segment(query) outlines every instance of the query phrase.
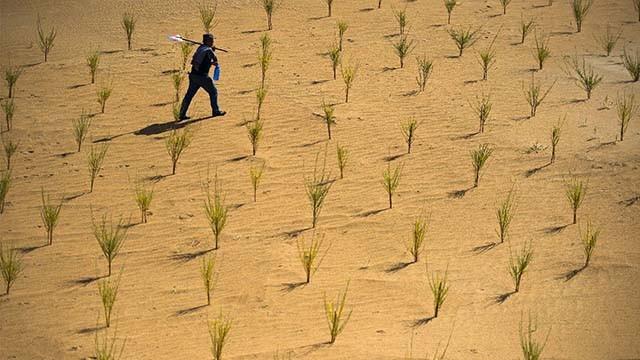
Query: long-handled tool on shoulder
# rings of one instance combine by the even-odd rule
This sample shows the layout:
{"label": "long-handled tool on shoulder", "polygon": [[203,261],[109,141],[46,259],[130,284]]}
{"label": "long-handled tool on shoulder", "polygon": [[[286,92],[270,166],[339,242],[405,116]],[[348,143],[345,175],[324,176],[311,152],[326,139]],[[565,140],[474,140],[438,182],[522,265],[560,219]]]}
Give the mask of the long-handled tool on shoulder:
{"label": "long-handled tool on shoulder", "polygon": [[[178,34],[179,35],[172,35],[168,37],[169,40],[175,42],[186,42],[198,45],[203,45],[203,43],[188,39],[185,38]],[[214,50],[218,50],[224,52],[228,52],[228,50],[214,46],[213,48]]]}

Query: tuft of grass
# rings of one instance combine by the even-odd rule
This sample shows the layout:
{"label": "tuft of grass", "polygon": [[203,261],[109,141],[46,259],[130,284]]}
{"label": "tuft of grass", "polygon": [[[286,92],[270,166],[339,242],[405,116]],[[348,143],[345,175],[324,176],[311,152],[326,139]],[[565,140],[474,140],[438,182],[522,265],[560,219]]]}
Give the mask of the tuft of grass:
{"label": "tuft of grass", "polygon": [[389,209],[392,209],[393,205],[393,195],[395,194],[400,183],[403,166],[402,164],[397,164],[392,170],[390,162],[388,162],[387,167],[383,172],[382,184],[388,196],[389,205]]}
{"label": "tuft of grass", "polygon": [[91,84],[95,84],[95,79],[97,72],[100,60],[100,52],[98,51],[93,51],[88,54],[86,58],[87,66],[89,67],[91,78]]}
{"label": "tuft of grass", "polygon": [[10,171],[4,171],[0,176],[0,213],[1,215],[4,211],[6,198],[11,185],[11,175]]}
{"label": "tuft of grass", "polygon": [[107,328],[110,327],[112,311],[116,301],[120,283],[121,273],[116,280],[109,278],[105,279],[99,282],[98,285],[99,294],[102,302],[105,319],[105,324]]}
{"label": "tuft of grass", "polygon": [[460,28],[453,28],[446,31],[454,41],[459,51],[459,57],[461,57],[464,49],[469,48],[475,44],[478,39],[480,28],[473,29],[470,27],[466,29]]}
{"label": "tuft of grass", "polygon": [[7,130],[8,131],[10,131],[12,127],[13,123],[13,118],[15,111],[15,103],[13,99],[7,99],[3,102],[2,102],[1,106],[5,114],[5,119]]}
{"label": "tuft of grass", "polygon": [[217,318],[213,320],[208,323],[208,328],[210,337],[211,345],[211,349],[213,360],[221,360],[224,346],[228,340],[229,334],[232,327],[232,321],[226,318],[221,314]]}
{"label": "tuft of grass", "polygon": [[402,10],[400,10],[394,11],[394,16],[398,24],[399,28],[399,32],[400,36],[405,34],[405,30],[408,24],[408,19],[407,15],[406,8]]}
{"label": "tuft of grass", "polygon": [[328,53],[329,58],[331,61],[333,73],[333,79],[336,80],[337,78],[337,69],[341,59],[341,51],[340,47],[334,44],[333,44],[329,50]]}
{"label": "tuft of grass", "polygon": [[332,15],[332,5],[334,0],[324,0],[327,6],[328,13],[327,17],[331,17]]}
{"label": "tuft of grass", "polygon": [[561,127],[559,123],[552,127],[551,136],[551,150],[552,148],[550,163],[551,164],[555,162],[556,155],[558,143],[559,143],[561,135]]}
{"label": "tuft of grass", "polygon": [[349,99],[349,93],[355,79],[357,72],[357,67],[350,65],[345,65],[341,63],[341,73],[343,80],[345,84],[345,103],[348,103]]}
{"label": "tuft of grass", "polygon": [[[12,164],[11,160],[13,156],[17,150],[19,145],[18,143],[13,142],[13,140],[9,138],[2,137],[3,148],[4,150],[6,162],[6,170],[7,174],[11,169]],[[2,208],[0,205],[0,213],[2,213]]]}
{"label": "tuft of grass", "polygon": [[506,198],[502,201],[500,205],[496,211],[496,215],[498,222],[498,230],[496,231],[502,244],[507,237],[512,220],[515,214],[516,206],[516,199],[514,190],[512,188],[509,192]]}
{"label": "tuft of grass", "polygon": [[336,118],[334,114],[335,108],[332,104],[327,104],[323,99],[322,105],[321,105],[323,113],[322,117],[327,126],[328,135],[328,139],[331,140],[331,126],[332,124],[336,124]]}
{"label": "tuft of grass", "polygon": [[37,20],[37,25],[38,45],[44,55],[44,62],[46,63],[48,59],[49,54],[54,45],[55,39],[57,35],[57,31],[53,26],[48,33],[43,29],[41,19],[39,14]]}
{"label": "tuft of grass", "polygon": [[268,30],[272,30],[273,27],[272,22],[272,18],[274,11],[278,8],[279,4],[278,0],[262,0],[262,6],[264,10],[267,17],[267,20]]}
{"label": "tuft of grass", "polygon": [[572,0],[572,5],[573,15],[576,22],[577,32],[580,33],[582,29],[582,25],[585,18],[589,12],[593,4],[593,0]]}
{"label": "tuft of grass", "polygon": [[343,179],[344,177],[344,171],[348,162],[349,156],[349,152],[347,148],[338,144],[336,144],[336,150],[338,167],[340,172],[340,178]]}
{"label": "tuft of grass", "polygon": [[180,120],[181,105],[182,103],[178,101],[179,102],[174,102],[172,106],[172,113],[174,121],[179,122]]}
{"label": "tuft of grass", "polygon": [[522,279],[523,274],[525,273],[533,258],[533,251],[530,242],[526,242],[520,251],[515,253],[510,248],[509,271],[510,274],[514,283],[515,288],[514,291],[517,292],[519,291]]}
{"label": "tuft of grass", "polygon": [[536,82],[534,77],[532,74],[532,79],[527,89],[523,89],[525,98],[530,106],[530,117],[535,117],[538,108],[542,103],[545,99],[555,84],[555,81],[545,90],[542,89],[542,85],[540,83]]}
{"label": "tuft of grass", "polygon": [[93,190],[95,181],[101,169],[108,149],[108,145],[107,144],[100,146],[91,146],[90,151],[88,155],[88,166],[90,177],[90,194]]}
{"label": "tuft of grass", "polygon": [[323,248],[324,238],[322,237],[317,237],[314,232],[311,237],[311,239],[308,243],[302,236],[297,241],[297,246],[298,256],[305,273],[305,283],[309,284],[312,276],[316,273],[329,249],[327,248]]}
{"label": "tuft of grass", "polygon": [[424,251],[425,243],[425,235],[428,227],[426,219],[422,216],[420,216],[415,218],[413,223],[412,232],[410,239],[406,245],[407,251],[411,256],[414,263],[418,262],[420,254]]}
{"label": "tuft of grass", "polygon": [[601,49],[605,51],[606,56],[610,56],[612,52],[616,46],[622,34],[622,29],[615,31],[608,24],[606,32],[595,36],[596,42],[600,45]]}
{"label": "tuft of grass", "polygon": [[519,31],[520,31],[521,39],[520,44],[524,44],[526,38],[529,33],[534,29],[536,24],[534,20],[532,19],[525,21],[523,17],[521,17]]}
{"label": "tuft of grass", "polygon": [[511,2],[513,0],[500,0],[500,4],[502,5],[503,11],[503,15],[506,15],[506,11],[508,6]]}
{"label": "tuft of grass", "polygon": [[264,87],[261,87],[257,88],[255,93],[257,102],[257,110],[256,119],[260,119],[261,117],[261,113],[263,104],[266,97],[268,93],[268,90]]}
{"label": "tuft of grass", "polygon": [[483,134],[486,122],[489,120],[492,108],[492,104],[490,96],[486,94],[482,94],[482,97],[476,96],[475,102],[470,104],[470,105],[478,117],[479,121],[479,128],[478,132]]}
{"label": "tuft of grass", "polygon": [[113,337],[109,338],[107,329],[104,330],[104,335],[101,340],[98,334],[100,332],[96,332],[95,341],[95,353],[93,358],[97,360],[120,360],[124,351],[124,348],[126,344],[126,338],[123,342],[119,350],[116,345],[117,341],[117,329],[114,333]]}
{"label": "tuft of grass", "polygon": [[617,115],[620,126],[620,141],[624,141],[624,136],[628,128],[631,119],[637,114],[640,109],[640,104],[636,103],[635,94],[626,94],[618,95],[615,102],[616,110]]}
{"label": "tuft of grass", "polygon": [[218,22],[216,18],[217,10],[217,0],[211,1],[213,2],[207,1],[202,1],[198,6],[199,13],[201,22],[202,22],[204,33],[210,33],[212,29],[216,26]]}
{"label": "tuft of grass", "polygon": [[126,34],[128,50],[132,50],[132,40],[136,25],[138,20],[134,13],[129,11],[123,13],[121,21],[121,25]]}
{"label": "tuft of grass", "polygon": [[487,144],[480,144],[477,149],[474,149],[471,153],[472,165],[474,169],[475,176],[474,181],[474,187],[478,186],[481,173],[482,169],[485,167],[486,163],[492,154],[494,150]]}
{"label": "tuft of grass", "polygon": [[97,95],[98,99],[97,100],[101,107],[101,113],[104,113],[107,100],[109,99],[111,95],[113,90],[111,85],[104,85],[97,91]]}
{"label": "tuft of grass", "polygon": [[271,46],[272,41],[268,34],[264,33],[260,38],[260,52],[258,56],[258,62],[260,66],[261,72],[261,87],[265,87],[266,78],[266,74],[270,65],[272,57],[272,53]]}
{"label": "tuft of grass", "polygon": [[229,207],[225,204],[225,197],[221,188],[220,182],[216,171],[213,181],[213,192],[212,194],[209,182],[205,185],[206,199],[204,205],[205,214],[213,234],[215,243],[214,250],[219,249],[219,239],[227,223]]}
{"label": "tuft of grass", "polygon": [[45,192],[43,189],[41,192],[42,205],[40,211],[41,218],[44,226],[47,233],[48,245],[52,245],[54,231],[58,224],[59,220],[59,217],[63,202],[62,198],[58,204],[52,203],[49,195],[45,196]]}
{"label": "tuft of grass", "polygon": [[77,152],[81,152],[81,147],[89,131],[91,124],[91,120],[87,114],[83,112],[78,119],[72,119],[72,124],[74,139],[77,145]]}
{"label": "tuft of grass", "polygon": [[447,20],[447,24],[450,24],[451,16],[452,13],[455,7],[458,3],[458,1],[456,0],[442,0],[444,1],[444,5],[446,9],[448,16]]}
{"label": "tuft of grass", "polygon": [[405,122],[401,124],[401,131],[407,145],[407,154],[410,154],[412,146],[415,140],[416,132],[419,126],[418,121],[414,119],[410,119]]}
{"label": "tuft of grass", "polygon": [[585,257],[585,262],[583,268],[587,268],[589,264],[597,244],[598,238],[600,234],[600,230],[593,225],[591,221],[587,221],[585,230],[580,232],[580,236],[582,244]]}
{"label": "tuft of grass", "polygon": [[344,292],[338,294],[335,301],[328,301],[325,293],[324,298],[324,307],[330,334],[330,344],[334,343],[338,335],[343,331],[351,316],[353,309],[347,314],[343,311],[345,310],[346,298],[349,286],[349,282],[347,282]]}
{"label": "tuft of grass", "polygon": [[255,157],[259,144],[260,140],[262,139],[263,125],[263,121],[258,118],[254,119],[256,120],[250,122],[246,124],[247,133],[252,146],[252,153]]}
{"label": "tuft of grass", "polygon": [[632,0],[633,4],[635,10],[638,15],[638,20],[640,23],[640,0]]}
{"label": "tuft of grass", "polygon": [[330,175],[326,170],[326,149],[321,166],[319,163],[319,153],[315,156],[314,169],[311,176],[305,176],[304,183],[306,192],[312,211],[312,228],[316,227],[320,214],[327,196],[332,186],[333,182]]}
{"label": "tuft of grass", "polygon": [[215,258],[212,256],[206,256],[202,258],[202,262],[200,272],[207,298],[207,305],[211,305],[211,293],[214,289],[217,281],[215,274]]}
{"label": "tuft of grass", "polygon": [[192,140],[192,134],[186,129],[182,131],[173,130],[171,134],[167,137],[165,141],[165,145],[167,152],[171,158],[172,166],[172,175],[176,175],[176,169],[179,159],[183,153],[189,146]]}
{"label": "tuft of grass", "polygon": [[434,313],[433,318],[437,318],[440,310],[442,307],[447,297],[449,291],[450,285],[448,281],[448,270],[445,270],[444,274],[442,275],[435,271],[429,274],[428,265],[426,265],[427,277],[428,283],[433,297]]}
{"label": "tuft of grass", "polygon": [[8,66],[3,69],[3,78],[7,84],[8,90],[8,98],[12,98],[15,86],[16,83],[22,73],[22,69],[17,66]]}
{"label": "tuft of grass", "polygon": [[574,177],[565,184],[565,195],[572,209],[573,215],[573,224],[577,224],[577,212],[579,208],[583,202],[586,195],[587,188],[587,184],[581,180]]}
{"label": "tuft of grass", "polygon": [[119,253],[126,239],[127,230],[124,221],[121,217],[115,225],[110,217],[108,223],[106,214],[101,217],[100,221],[92,220],[93,234],[108,264],[108,276],[111,276],[112,272],[112,263]]}
{"label": "tuft of grass", "polygon": [[482,80],[486,82],[488,75],[488,71],[492,68],[496,61],[495,59],[496,55],[496,51],[494,47],[495,41],[498,39],[499,31],[495,36],[492,41],[487,48],[480,50],[478,54],[479,58],[479,62],[482,67],[483,72],[483,76]]}
{"label": "tuft of grass", "polygon": [[397,42],[392,44],[395,52],[399,59],[400,63],[400,68],[404,68],[404,59],[412,52],[415,47],[415,40],[408,40],[407,35],[401,35]]}
{"label": "tuft of grass", "polygon": [[528,321],[526,329],[524,328],[523,323],[522,316],[521,318],[519,328],[520,340],[520,344],[524,359],[525,360],[541,360],[541,355],[546,345],[549,336],[548,332],[544,341],[545,342],[540,342],[539,340],[535,339],[534,334],[538,331],[537,322],[538,321],[534,319],[532,322],[531,314],[529,313]]}
{"label": "tuft of grass", "polygon": [[339,45],[339,51],[343,51],[343,43],[344,35],[348,29],[348,23],[345,21],[338,21],[337,25],[338,29]]}
{"label": "tuft of grass", "polygon": [[18,257],[18,252],[14,249],[9,248],[0,243],[0,273],[5,283],[6,295],[9,295],[11,287],[14,283],[20,274],[23,270],[23,266],[22,261],[20,257]]}
{"label": "tuft of grass", "polygon": [[595,73],[591,65],[587,65],[583,56],[581,63],[578,59],[577,56],[565,58],[565,62],[567,66],[566,72],[572,77],[578,86],[585,90],[588,101],[591,97],[592,91],[600,84],[603,79],[601,75]]}
{"label": "tuft of grass", "polygon": [[544,63],[550,56],[550,50],[548,45],[549,43],[549,37],[546,35],[542,35],[538,37],[537,33],[534,33],[535,41],[535,48],[533,54],[538,64],[538,70],[542,70]]}
{"label": "tuft of grass", "polygon": [[181,69],[182,71],[186,71],[186,69],[194,44],[185,41],[180,43],[180,49]]}
{"label": "tuft of grass", "polygon": [[635,55],[627,51],[626,46],[623,50],[622,60],[625,68],[631,77],[633,82],[638,82],[640,79],[640,51],[636,50]]}
{"label": "tuft of grass", "polygon": [[135,200],[141,214],[141,223],[147,223],[147,218],[152,200],[153,200],[154,192],[153,188],[148,188],[144,187],[141,183],[137,183],[135,190]]}
{"label": "tuft of grass", "polygon": [[433,60],[427,59],[426,55],[416,58],[418,65],[418,76],[415,78],[419,88],[419,92],[424,92],[426,88],[427,82],[432,73],[433,67]]}
{"label": "tuft of grass", "polygon": [[257,200],[257,190],[262,180],[263,174],[264,174],[265,164],[263,161],[259,166],[254,166],[252,165],[249,171],[253,192],[253,201],[256,202]]}
{"label": "tuft of grass", "polygon": [[184,81],[184,77],[182,72],[176,72],[171,75],[172,83],[175,93],[175,102],[179,102],[180,100],[180,93]]}

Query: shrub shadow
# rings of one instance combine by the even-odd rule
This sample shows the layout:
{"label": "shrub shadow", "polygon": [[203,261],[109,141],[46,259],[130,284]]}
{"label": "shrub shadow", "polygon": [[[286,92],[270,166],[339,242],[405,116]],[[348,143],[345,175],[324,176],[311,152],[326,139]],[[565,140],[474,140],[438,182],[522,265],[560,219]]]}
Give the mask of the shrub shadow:
{"label": "shrub shadow", "polygon": [[237,156],[226,161],[229,162],[238,162],[246,159],[250,157],[247,155],[243,155],[241,156]]}
{"label": "shrub shadow", "polygon": [[325,83],[329,81],[328,79],[325,79],[321,80],[314,80],[310,82],[311,85],[315,85]]}
{"label": "shrub shadow", "polygon": [[169,259],[183,263],[185,263],[195,259],[199,257],[212,251],[214,250],[212,249],[204,249],[206,250],[201,250],[189,253],[174,254],[169,256]]}
{"label": "shrub shadow", "polygon": [[403,269],[414,263],[415,262],[399,262],[394,264],[385,270],[386,273],[394,273],[398,272]]}
{"label": "shrub shadow", "polygon": [[77,333],[78,334],[87,334],[99,331],[100,330],[104,329],[107,327],[104,325],[95,325],[97,326],[83,328],[78,330]]}
{"label": "shrub shadow", "polygon": [[534,175],[541,170],[551,165],[551,163],[549,162],[544,165],[534,168],[527,170],[524,175],[526,176],[524,177],[530,177]]}
{"label": "shrub shadow", "polygon": [[547,234],[557,234],[561,233],[564,229],[570,225],[571,224],[564,224],[566,225],[554,226],[548,227],[542,230]]}
{"label": "shrub shadow", "polygon": [[620,201],[619,203],[624,205],[628,207],[633,205],[640,200],[640,195],[637,195],[635,196],[625,200]]}
{"label": "shrub shadow", "polygon": [[290,231],[286,231],[281,234],[290,238],[295,238],[301,235],[304,231],[309,230],[312,228],[310,227],[307,227],[303,228]]}
{"label": "shrub shadow", "polygon": [[26,254],[36,250],[47,246],[47,244],[41,244],[43,245],[29,246],[23,247],[16,249],[19,251],[23,254]]}
{"label": "shrub shadow", "polygon": [[281,292],[285,292],[289,293],[297,289],[297,288],[304,287],[306,284],[306,282],[302,281],[300,282],[296,282],[284,283],[280,284],[282,285]]}
{"label": "shrub shadow", "polygon": [[411,325],[415,328],[416,327],[420,327],[426,325],[431,321],[435,319],[434,315],[430,317],[428,317],[415,320]]}
{"label": "shrub shadow", "polygon": [[75,89],[86,86],[90,85],[90,83],[83,83],[85,84],[80,84],[72,85],[66,88],[69,89]]}
{"label": "shrub shadow", "polygon": [[499,244],[495,242],[491,242],[484,245],[477,246],[472,249],[472,253],[473,252],[476,254],[481,254],[489,251],[496,247]]}
{"label": "shrub shadow", "polygon": [[456,190],[451,191],[448,193],[448,197],[451,198],[459,199],[467,195],[465,194],[476,187],[472,186],[466,189]]}
{"label": "shrub shadow", "polygon": [[567,282],[571,280],[576,276],[586,269],[586,265],[585,267],[584,265],[579,268],[568,271],[564,273],[557,277],[557,279],[566,281]]}
{"label": "shrub shadow", "polygon": [[371,216],[376,215],[388,209],[386,208],[381,208],[383,209],[372,210],[366,211],[360,214],[354,215],[357,217],[361,217],[363,218]]}
{"label": "shrub shadow", "polygon": [[402,157],[407,154],[403,153],[400,153],[402,154],[390,155],[389,155],[383,158],[384,161],[390,162]]}
{"label": "shrub shadow", "polygon": [[515,291],[511,291],[509,292],[495,296],[493,299],[495,303],[500,304],[504,303],[508,298],[514,294],[515,294]]}
{"label": "shrub shadow", "polygon": [[197,312],[197,311],[208,306],[207,304],[202,304],[204,305],[200,305],[185,309],[179,310],[175,312],[175,316],[182,316]]}
{"label": "shrub shadow", "polygon": [[91,283],[103,278],[107,276],[102,275],[104,276],[89,276],[81,277],[81,278],[69,281],[70,284],[75,285],[79,285],[86,286]]}

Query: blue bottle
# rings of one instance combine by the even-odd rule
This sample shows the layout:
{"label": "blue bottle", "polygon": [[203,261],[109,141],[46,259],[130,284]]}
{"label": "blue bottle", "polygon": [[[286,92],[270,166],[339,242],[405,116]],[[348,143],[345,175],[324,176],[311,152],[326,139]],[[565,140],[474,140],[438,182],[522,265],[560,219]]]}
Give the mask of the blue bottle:
{"label": "blue bottle", "polygon": [[212,77],[214,81],[218,81],[220,77],[220,66],[218,65],[216,65],[214,69],[213,75]]}

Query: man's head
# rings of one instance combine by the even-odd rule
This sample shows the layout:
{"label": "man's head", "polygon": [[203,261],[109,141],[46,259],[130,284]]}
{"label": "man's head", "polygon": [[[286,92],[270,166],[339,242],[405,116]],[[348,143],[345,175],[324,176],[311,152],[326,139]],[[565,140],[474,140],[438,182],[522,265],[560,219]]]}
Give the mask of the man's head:
{"label": "man's head", "polygon": [[214,37],[213,34],[209,33],[205,33],[204,35],[203,33],[203,44],[207,45],[208,46],[213,46],[214,41]]}

